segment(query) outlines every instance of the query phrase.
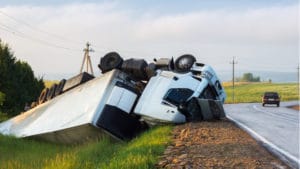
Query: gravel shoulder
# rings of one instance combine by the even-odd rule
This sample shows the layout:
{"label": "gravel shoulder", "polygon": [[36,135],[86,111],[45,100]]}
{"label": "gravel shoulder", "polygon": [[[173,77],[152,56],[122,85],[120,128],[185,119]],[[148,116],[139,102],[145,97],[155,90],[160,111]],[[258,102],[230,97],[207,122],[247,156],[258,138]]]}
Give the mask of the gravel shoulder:
{"label": "gravel shoulder", "polygon": [[206,122],[188,123],[174,126],[172,143],[167,147],[156,166],[158,168],[265,168],[263,169],[273,168],[284,169],[289,167],[271,154],[261,146],[249,135],[227,119],[213,122]]}

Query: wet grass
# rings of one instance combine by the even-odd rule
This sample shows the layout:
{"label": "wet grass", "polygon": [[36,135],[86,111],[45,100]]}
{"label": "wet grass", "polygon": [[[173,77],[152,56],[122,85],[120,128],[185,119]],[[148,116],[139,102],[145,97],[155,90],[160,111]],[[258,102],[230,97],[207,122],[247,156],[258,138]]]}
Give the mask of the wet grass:
{"label": "wet grass", "polygon": [[[276,91],[280,94],[281,101],[284,101],[299,100],[298,88],[298,84],[296,83],[237,83],[235,86],[234,92],[235,96],[235,103],[256,102],[261,102],[261,98],[264,92],[267,91]],[[225,84],[224,85],[225,91],[227,95],[226,103],[233,103],[232,94],[232,85],[227,83]]]}
{"label": "wet grass", "polygon": [[107,137],[100,140],[72,146],[54,144],[32,140],[22,139],[0,135],[0,169],[30,169],[34,168],[55,169],[81,169],[86,168],[117,169],[122,168],[127,169],[135,169],[133,168],[142,169],[153,168],[159,157],[163,152],[167,144],[171,139],[171,134],[172,126],[163,126],[159,127],[156,127],[145,132],[136,138],[128,142],[113,141]]}

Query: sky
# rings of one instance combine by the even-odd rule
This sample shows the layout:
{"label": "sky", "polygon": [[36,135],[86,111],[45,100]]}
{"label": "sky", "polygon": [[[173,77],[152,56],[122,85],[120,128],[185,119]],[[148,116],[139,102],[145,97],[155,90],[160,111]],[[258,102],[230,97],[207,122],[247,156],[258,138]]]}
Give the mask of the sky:
{"label": "sky", "polygon": [[29,63],[37,76],[41,76],[45,79],[51,79],[66,76],[75,75],[79,73],[84,53],[85,44],[89,42],[94,52],[90,53],[95,74],[101,74],[97,66],[101,57],[111,51],[116,51],[124,58],[142,58],[150,62],[155,58],[176,58],[184,54],[193,54],[199,62],[211,65],[219,73],[230,73],[232,68],[231,63],[234,56],[237,63],[235,68],[237,72],[265,71],[284,72],[296,72],[299,64],[299,0],[293,0],[171,0],[160,1],[156,0],[88,0],[43,0],[11,0],[9,1],[0,1],[0,38],[3,43],[7,43],[16,58]]}

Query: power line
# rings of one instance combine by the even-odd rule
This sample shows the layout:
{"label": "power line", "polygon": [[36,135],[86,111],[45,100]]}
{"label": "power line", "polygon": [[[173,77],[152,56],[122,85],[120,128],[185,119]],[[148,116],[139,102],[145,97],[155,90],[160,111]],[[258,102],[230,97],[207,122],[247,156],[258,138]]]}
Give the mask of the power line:
{"label": "power line", "polygon": [[55,44],[36,38],[31,37],[33,36],[28,36],[22,32],[19,31],[13,28],[8,26],[1,23],[0,24],[0,29],[1,29],[14,35],[15,36],[16,36],[26,39],[39,43],[44,45],[51,46],[51,47],[63,49],[71,51],[75,51],[79,52],[81,50],[69,48],[65,47]]}
{"label": "power line", "polygon": [[72,40],[56,34],[48,32],[49,31],[45,31],[35,27],[29,24],[28,23],[16,18],[11,16],[4,12],[0,10],[0,14],[1,14],[7,17],[16,22],[26,26],[31,29],[39,32],[40,33],[53,37],[54,37],[61,40],[66,41],[79,45],[79,44],[82,45],[82,43],[77,41]]}
{"label": "power line", "polygon": [[[51,37],[55,37],[57,39],[73,43],[73,44],[82,45],[82,43],[80,42],[69,39],[56,34],[45,31],[35,27],[28,23],[14,17],[0,10],[0,14],[1,14],[18,23],[24,25],[32,30],[36,31],[43,34]],[[129,50],[119,49],[119,51],[123,51],[125,53],[133,54],[138,55],[142,54],[143,55],[149,55],[149,53],[133,51]],[[111,47],[107,47],[100,45],[102,46],[98,46],[100,50],[104,48],[109,48]],[[66,49],[66,47],[59,46],[59,48],[60,48]],[[54,44],[52,44],[52,46],[57,46],[58,48],[58,45]],[[158,52],[155,52],[158,57],[160,55],[156,53]],[[44,41],[43,44],[46,41],[42,40],[40,41]],[[49,44],[48,40],[46,43]],[[150,55],[153,55],[153,51],[152,54]],[[94,47],[95,47],[95,45],[93,45]],[[101,50],[104,51],[106,50]],[[96,44],[96,48],[97,46]]]}

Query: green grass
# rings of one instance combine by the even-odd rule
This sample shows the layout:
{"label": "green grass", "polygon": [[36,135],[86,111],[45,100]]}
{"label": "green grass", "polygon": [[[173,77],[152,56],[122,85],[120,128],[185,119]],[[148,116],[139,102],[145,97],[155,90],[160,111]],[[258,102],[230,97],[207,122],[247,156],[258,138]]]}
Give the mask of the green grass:
{"label": "green grass", "polygon": [[[298,88],[297,90],[298,84],[296,83],[246,83],[244,84],[239,84],[235,85],[234,93],[235,95],[235,103],[256,102],[261,102],[261,98],[264,92],[267,91],[277,91],[281,97],[281,101],[299,100],[297,99],[299,99]],[[227,95],[227,98],[225,103],[232,103],[232,86],[230,85],[224,85],[225,91]]]}
{"label": "green grass", "polygon": [[85,168],[118,169],[140,169],[155,168],[154,165],[157,161],[159,156],[163,153],[166,145],[170,142],[172,126],[162,126],[160,127],[156,127],[145,132],[136,138],[128,142],[113,141],[107,137],[102,139],[102,140],[90,142],[78,145],[67,146],[35,141],[35,140],[20,139],[12,137],[0,135],[0,169],[30,169],[34,168],[55,169],[81,169]]}

